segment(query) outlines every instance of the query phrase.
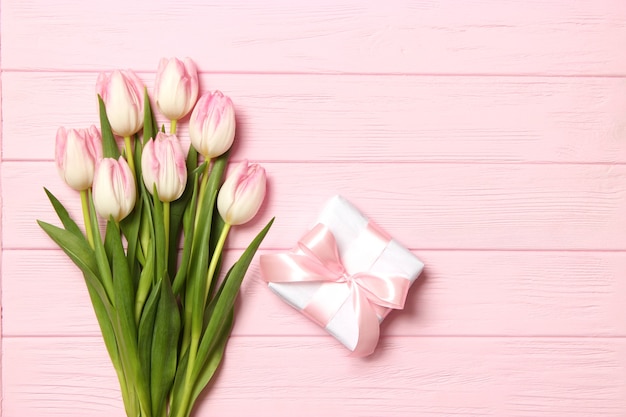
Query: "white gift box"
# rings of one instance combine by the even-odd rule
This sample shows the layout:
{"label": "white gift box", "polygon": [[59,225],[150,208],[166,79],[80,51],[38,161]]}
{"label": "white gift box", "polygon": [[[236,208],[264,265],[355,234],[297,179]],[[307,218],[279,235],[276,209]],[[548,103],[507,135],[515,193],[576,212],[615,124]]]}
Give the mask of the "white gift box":
{"label": "white gift box", "polygon": [[[365,272],[382,278],[399,277],[406,278],[412,284],[423,270],[424,264],[407,249],[395,240],[386,235],[356,208],[341,196],[335,196],[328,201],[317,220],[316,224],[323,223],[335,237],[339,256],[344,268],[349,275]],[[342,283],[300,282],[272,282],[272,276],[264,277],[269,283],[269,288],[294,308],[300,311],[304,310],[313,299],[322,300],[334,312],[324,329],[336,338],[350,350],[354,352],[359,336],[358,319],[354,308],[349,285]],[[390,309],[386,308],[378,308],[378,321],[382,321]]]}

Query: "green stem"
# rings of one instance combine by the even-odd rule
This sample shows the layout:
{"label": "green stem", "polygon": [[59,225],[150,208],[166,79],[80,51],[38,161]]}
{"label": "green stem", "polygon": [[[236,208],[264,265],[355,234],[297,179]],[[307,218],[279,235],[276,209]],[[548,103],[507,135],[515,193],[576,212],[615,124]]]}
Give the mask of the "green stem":
{"label": "green stem", "polygon": [[107,261],[105,260],[106,256],[104,250],[101,236],[98,224],[98,220],[95,211],[92,189],[87,189],[89,205],[89,214],[92,226],[93,239],[96,258],[98,265],[99,274],[109,300],[112,300],[114,295],[112,275],[109,267],[105,265]]}
{"label": "green stem", "polygon": [[91,224],[89,213],[88,194],[87,190],[81,190],[80,193],[83,214],[86,233],[88,241],[92,249],[94,248],[93,234]]}
{"label": "green stem", "polygon": [[163,208],[165,240],[165,249],[166,253],[165,260],[165,268],[168,269],[169,247],[170,221],[170,202],[163,202]]}
{"label": "green stem", "polygon": [[221,255],[226,239],[231,227],[231,224],[225,223],[223,228],[211,259],[207,276],[204,298],[204,305],[206,306],[207,301],[212,281],[214,277],[215,271]]}
{"label": "green stem", "polygon": [[199,196],[198,201],[201,205],[205,193],[208,182],[210,171],[210,159],[205,162],[207,163],[204,170],[199,192]]}
{"label": "green stem", "polygon": [[[186,417],[188,409],[191,407],[191,397],[193,393],[193,385],[192,376],[194,369],[196,357],[200,340],[200,333],[192,325],[192,330],[188,363],[186,373],[185,384],[182,407],[178,411],[177,416],[182,417]],[[218,262],[224,247],[225,242],[231,227],[232,226],[226,222],[221,233],[214,252],[212,256],[207,275],[203,305],[206,306],[208,295]]]}
{"label": "green stem", "polygon": [[175,119],[173,120],[171,120],[170,130],[170,134],[176,134],[177,126],[177,120]]}
{"label": "green stem", "polygon": [[192,341],[191,343],[185,378],[185,387],[183,393],[183,401],[180,409],[177,410],[176,417],[186,417],[187,413],[187,409],[190,408],[191,397],[193,391],[193,387],[191,379],[193,373],[193,369],[195,364],[195,360],[197,353],[198,346],[198,342],[194,342],[194,338],[192,334]]}
{"label": "green stem", "polygon": [[196,211],[196,217],[194,223],[194,229],[196,229],[198,225],[199,218],[201,214],[200,206],[203,204],[203,199],[206,192],[209,176],[209,170],[210,160],[208,160],[206,165],[204,171],[201,182],[200,187],[197,203],[199,208]]}
{"label": "green stem", "polygon": [[[192,380],[202,329],[202,325],[196,325],[199,319],[201,324],[203,319],[201,314],[197,317],[192,316],[188,318],[186,315],[185,323],[190,323],[189,346],[189,351],[183,391],[181,407],[176,410],[172,410],[175,417],[188,417],[191,406],[191,399],[194,389],[193,385],[195,381]],[[201,181],[197,203],[198,205],[194,222],[194,229],[197,228],[200,216],[204,214],[204,210],[202,210],[203,202],[207,187],[210,171],[210,160],[207,159]],[[221,245],[223,248],[225,237],[220,236]],[[209,284],[207,281],[204,293],[208,293]],[[216,264],[208,269],[213,270],[212,275],[216,269]],[[213,210],[213,207],[208,207],[207,210]],[[183,340],[183,346],[185,346],[185,340]],[[214,262],[212,257],[211,265]]]}
{"label": "green stem", "polygon": [[132,173],[134,178],[136,178],[136,174],[134,160],[132,151],[132,147],[131,140],[130,136],[125,136],[124,138],[125,148],[126,158]]}
{"label": "green stem", "polygon": [[149,246],[150,236],[150,230],[151,230],[149,225],[151,222],[148,217],[146,213],[148,209],[146,207],[145,203],[143,206],[139,233],[139,237],[140,247],[142,250],[144,258],[148,257]]}

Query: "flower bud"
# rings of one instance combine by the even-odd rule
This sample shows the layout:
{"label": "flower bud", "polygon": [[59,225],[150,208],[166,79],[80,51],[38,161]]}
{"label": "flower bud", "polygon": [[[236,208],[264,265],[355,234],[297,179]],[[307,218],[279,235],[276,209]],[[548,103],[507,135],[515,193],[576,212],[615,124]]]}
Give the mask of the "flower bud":
{"label": "flower bud", "polygon": [[101,96],[104,103],[109,121],[114,134],[125,137],[133,135],[139,131],[142,127],[143,122],[144,92],[144,85],[134,72],[130,70],[124,71],[116,70],[109,74],[105,73],[101,73],[97,79],[96,92]]}
{"label": "flower bud", "polygon": [[60,127],[57,132],[56,141],[55,157],[57,169],[60,175],[69,186],[77,191],[82,191],[88,189],[92,185],[96,164],[102,157],[102,152],[101,135],[98,129],[93,125],[88,129],[67,129]]}
{"label": "flower bud", "polygon": [[181,146],[176,135],[169,135],[159,132],[154,140],[149,140],[144,146],[141,163],[143,180],[148,191],[152,194],[155,184],[160,201],[169,202],[176,200],[181,196],[186,186],[187,174],[185,156]]}
{"label": "flower bud", "polygon": [[235,133],[235,116],[233,104],[230,98],[223,95],[219,90],[212,93],[207,93],[201,96],[193,111],[189,121],[189,132],[192,145],[206,159],[210,159],[221,155],[227,151],[231,146],[233,142]]}
{"label": "flower bud", "polygon": [[198,95],[199,85],[197,71],[195,65],[191,59],[185,58],[183,62],[176,58],[169,59],[163,58],[160,62],[156,76],[154,93],[156,100],[156,105],[161,113],[171,120],[179,120],[190,112],[196,102]]}
{"label": "flower bud", "polygon": [[94,178],[93,187],[93,198],[96,211],[102,218],[109,219],[111,216],[116,222],[120,221],[130,213],[134,207],[136,199],[136,187],[134,177],[126,160],[122,156],[117,160],[110,158],[103,158],[97,166]]}
{"label": "flower bud", "polygon": [[232,174],[226,179],[219,192],[217,202],[218,211],[225,222],[231,225],[238,225],[243,224],[251,220],[257,213],[262,203],[265,196],[266,186],[266,177],[265,170],[257,164],[252,164],[248,165],[248,161],[245,160],[237,166]]}

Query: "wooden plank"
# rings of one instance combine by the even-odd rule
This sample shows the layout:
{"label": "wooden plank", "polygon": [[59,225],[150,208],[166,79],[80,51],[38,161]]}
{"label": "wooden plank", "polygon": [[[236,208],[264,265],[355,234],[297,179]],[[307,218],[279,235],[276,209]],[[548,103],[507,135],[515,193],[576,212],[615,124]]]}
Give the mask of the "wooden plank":
{"label": "wooden plank", "polygon": [[11,70],[99,70],[103,68],[128,67],[149,71],[155,68],[160,57],[174,54],[194,56],[203,71],[304,72],[483,74],[590,74],[603,75],[626,74],[626,58],[623,53],[623,41],[626,37],[626,3],[619,0],[558,0],[535,2],[523,0],[484,0],[478,3],[450,0],[436,2],[399,0],[382,2],[353,0],[310,2],[265,1],[261,3],[238,0],[229,2],[184,0],[170,2],[136,1],[132,2],[114,1],[95,4],[78,0],[66,0],[52,3],[46,0],[2,0],[2,60],[5,68]]}
{"label": "wooden plank", "polygon": [[[626,78],[445,77],[419,76],[395,77],[367,76],[206,74],[201,79],[203,90],[220,89],[231,95],[237,106],[239,135],[236,144],[236,156],[269,161],[306,161],[533,162],[626,162],[626,147],[621,145],[626,127]],[[4,160],[51,160],[54,156],[54,137],[58,126],[85,127],[98,122],[94,88],[96,73],[24,73],[4,72],[4,129],[9,141],[4,142]],[[154,73],[141,74],[147,86],[152,87]],[[183,121],[179,136],[188,144],[188,132]]]}
{"label": "wooden plank", "polygon": [[[2,101],[3,93],[3,75],[0,70],[0,148],[3,148],[4,140],[4,122],[2,117],[4,109]],[[0,312],[2,308],[1,300],[3,287],[2,283],[4,276],[4,266],[0,258]],[[3,362],[0,355],[0,392],[3,392],[3,383],[5,376],[3,369]],[[0,218],[2,218],[3,210],[3,205],[1,204],[3,193],[3,185],[1,179],[0,182]],[[0,322],[0,351],[2,351],[2,344],[3,346],[2,335],[4,332],[4,325],[1,319]],[[0,236],[3,236],[3,232],[4,230],[2,224],[0,224]],[[1,162],[2,158],[0,156],[0,179],[1,177],[2,166]],[[0,417],[2,414],[2,408],[0,405]],[[0,38],[2,37],[1,28],[0,26]],[[0,59],[0,68],[2,67],[1,62],[1,56]],[[1,38],[0,40],[0,48],[1,46]],[[2,238],[0,237],[0,245]]]}
{"label": "wooden plank", "polygon": [[[426,270],[411,292],[404,311],[391,313],[381,329],[386,336],[512,335],[540,336],[626,336],[626,310],[622,307],[626,295],[626,253],[580,252],[536,252],[414,251],[426,263]],[[47,336],[99,336],[99,331],[82,278],[76,267],[60,251],[40,250],[9,250],[4,252],[3,305],[4,335],[9,337],[38,335]],[[261,279],[257,260],[255,259],[243,284],[234,334],[247,336],[279,335],[326,335],[323,331],[284,303],[269,290]],[[230,265],[239,257],[240,251],[228,251],[224,265]]]}
{"label": "wooden plank", "polygon": [[[626,370],[626,341],[622,339],[602,339],[438,338],[385,338],[375,355],[366,360],[346,357],[346,351],[325,338],[303,338],[237,337],[230,341],[224,366],[208,396],[201,397],[197,415],[317,416],[321,414],[351,416],[413,416],[418,415],[531,417],[536,415],[579,417],[621,417],[626,406],[626,397],[623,381]],[[5,342],[5,371],[13,376],[5,385],[3,408],[7,416],[36,415],[40,417],[57,416],[99,416],[123,415],[116,379],[102,344],[95,338],[7,338]]]}
{"label": "wooden plank", "polygon": [[[278,218],[264,244],[264,248],[289,248],[313,223],[317,214],[327,199],[336,194],[342,194],[410,249],[523,249],[626,250],[626,180],[626,166],[588,165],[450,164],[265,163],[269,179],[267,200],[254,221],[235,230],[229,244],[233,248],[243,248],[272,215]],[[52,162],[4,162],[2,180],[4,188],[4,249],[53,248],[53,244],[37,226],[35,219],[56,222],[55,217],[42,189],[44,185],[53,191],[77,219],[81,218],[78,195],[60,182]]]}

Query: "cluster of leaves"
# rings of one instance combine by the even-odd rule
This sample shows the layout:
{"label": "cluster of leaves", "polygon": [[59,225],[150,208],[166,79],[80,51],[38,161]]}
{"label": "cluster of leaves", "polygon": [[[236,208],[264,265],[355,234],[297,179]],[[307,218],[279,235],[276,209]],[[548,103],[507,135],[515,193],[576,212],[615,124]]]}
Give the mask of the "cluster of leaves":
{"label": "cluster of leaves", "polygon": [[[234,302],[252,258],[273,222],[269,222],[229,270],[221,283],[208,277],[218,277],[221,265],[221,251],[215,248],[225,226],[216,209],[216,197],[228,160],[228,153],[216,158],[209,169],[206,161],[198,167],[198,154],[191,146],[187,158],[188,183],[183,196],[169,205],[160,202],[155,189],[150,194],[141,180],[141,156],[143,145],[157,134],[157,129],[149,98],[145,92],[144,124],[142,138],[135,134],[133,154],[124,156],[134,160],[138,198],[133,212],[118,224],[109,218],[102,237],[90,192],[88,199],[88,217],[93,233],[93,246],[58,199],[46,189],[47,195],[64,227],[59,227],[40,221],[39,225],[82,271],[105,344],[119,379],[127,415],[134,417],[189,417],[195,401],[214,375],[221,361],[233,324]],[[103,103],[99,98],[104,157],[118,158],[120,153],[109,123]],[[212,265],[215,271],[206,274]]]}

